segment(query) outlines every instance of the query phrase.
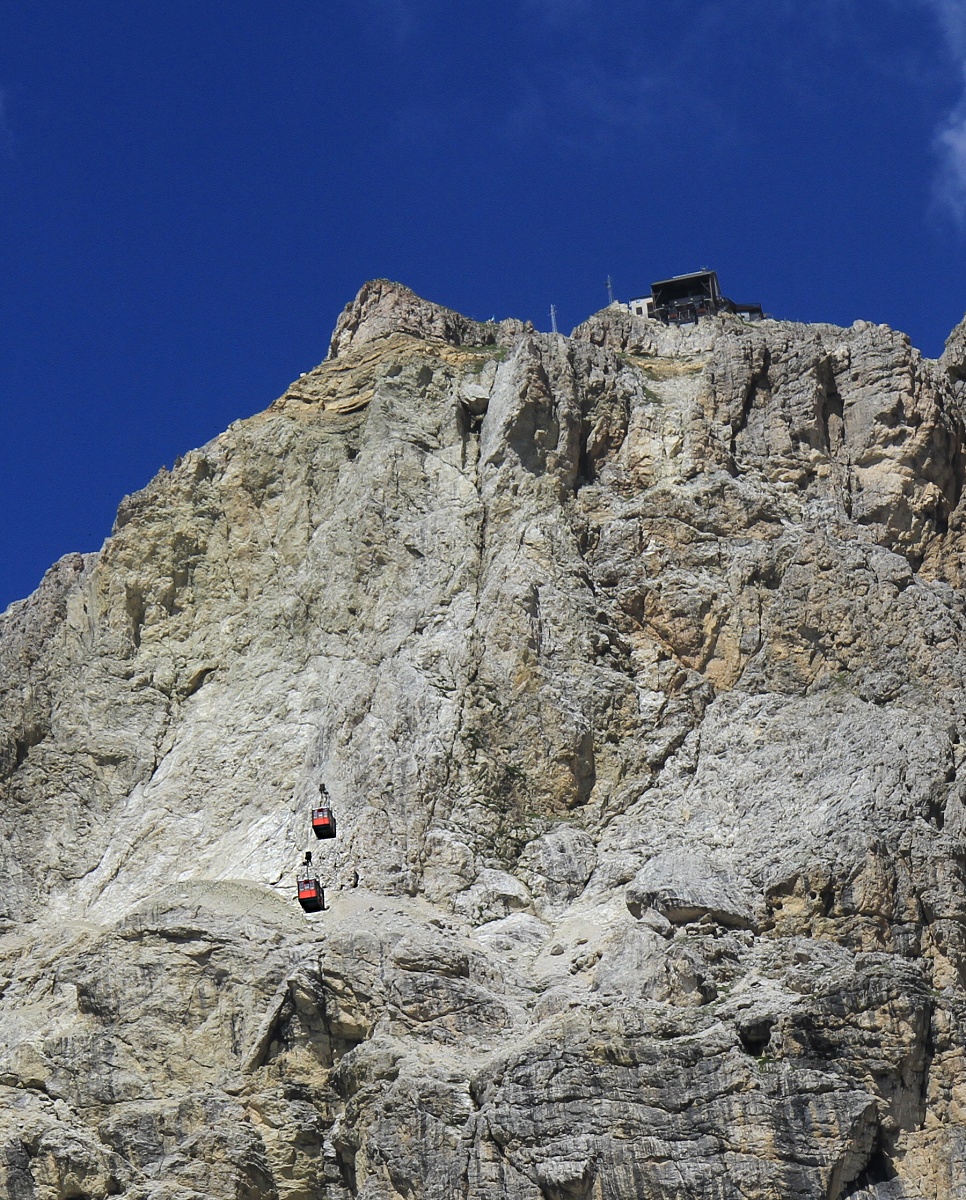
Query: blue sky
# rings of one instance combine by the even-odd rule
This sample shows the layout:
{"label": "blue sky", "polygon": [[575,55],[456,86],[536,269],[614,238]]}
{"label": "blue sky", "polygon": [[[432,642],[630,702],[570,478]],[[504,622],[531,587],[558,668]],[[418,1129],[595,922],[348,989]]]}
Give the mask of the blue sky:
{"label": "blue sky", "polygon": [[321,360],[337,313],[368,277],[395,277],[429,298],[480,318],[520,316],[547,330],[552,302],[565,329],[605,304],[608,273],[620,299],[646,291],[651,280],[710,264],[729,295],[790,319],[848,324],[858,318],[889,322],[934,356],[966,306],[966,0],[487,0],[473,5],[440,0],[168,0],[6,1],[0,13],[0,388],[5,434],[0,443],[0,607],[34,589],[47,565],[66,552],[96,549],[108,533],[117,503],[175,457],[271,402],[295,376]]}

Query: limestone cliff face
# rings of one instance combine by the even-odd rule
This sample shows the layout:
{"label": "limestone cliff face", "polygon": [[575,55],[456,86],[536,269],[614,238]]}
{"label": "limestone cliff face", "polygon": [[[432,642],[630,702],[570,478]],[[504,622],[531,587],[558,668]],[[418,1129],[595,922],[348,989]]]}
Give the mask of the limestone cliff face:
{"label": "limestone cliff face", "polygon": [[[125,501],[102,552],[59,561],[35,594],[0,617],[0,1193],[18,1200],[88,1197],[377,1200],[814,1200],[966,1197],[966,573],[963,330],[932,363],[891,330],[716,319],[673,331],[611,306],[564,339],[513,321],[480,325],[383,281],[367,285],[338,322],[329,357],[261,415],[238,424]],[[294,904],[292,882],[320,781],[333,796],[341,837],[317,848],[331,908],[310,918]]]}

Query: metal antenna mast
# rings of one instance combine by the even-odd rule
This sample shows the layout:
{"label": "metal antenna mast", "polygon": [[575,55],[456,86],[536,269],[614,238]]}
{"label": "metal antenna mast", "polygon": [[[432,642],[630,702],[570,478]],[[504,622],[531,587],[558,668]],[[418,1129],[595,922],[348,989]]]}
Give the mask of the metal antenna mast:
{"label": "metal antenna mast", "polygon": [[550,309],[551,325],[553,334],[558,334],[557,321],[557,308],[555,304],[551,304]]}
{"label": "metal antenna mast", "polygon": [[608,303],[613,305],[614,301],[613,287],[611,278],[609,274],[606,280],[606,284],[608,296]]}

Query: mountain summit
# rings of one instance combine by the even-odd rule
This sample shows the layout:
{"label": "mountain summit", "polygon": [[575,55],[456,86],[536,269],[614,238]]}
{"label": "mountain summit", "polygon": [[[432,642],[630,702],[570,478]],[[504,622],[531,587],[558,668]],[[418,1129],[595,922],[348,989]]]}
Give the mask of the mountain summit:
{"label": "mountain summit", "polygon": [[[103,550],[58,561],[36,592],[0,617],[0,1189],[14,1200],[709,1200],[937,1200],[966,1196],[966,499],[966,322],[938,362],[923,359],[902,333],[859,321],[850,329],[724,315],[672,329],[613,304],[563,338],[514,320],[478,324],[384,280],[367,284],[339,318],[328,356],[261,414],[240,422],[123,502]],[[295,904],[294,873],[310,848],[329,907],[309,917]],[[324,784],[339,826],[336,839],[315,842],[309,816]]]}

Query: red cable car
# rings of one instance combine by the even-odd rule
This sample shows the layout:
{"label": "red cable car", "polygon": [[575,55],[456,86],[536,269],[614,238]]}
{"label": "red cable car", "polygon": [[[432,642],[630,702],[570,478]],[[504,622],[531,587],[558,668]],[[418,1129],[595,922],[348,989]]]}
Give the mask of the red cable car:
{"label": "red cable car", "polygon": [[336,837],[336,821],[331,808],[322,806],[312,809],[311,821],[314,834],[319,839]]}
{"label": "red cable car", "polygon": [[317,875],[311,872],[311,869],[302,869],[297,878],[297,900],[305,912],[317,912],[325,910],[325,903],[324,890]]}
{"label": "red cable car", "polygon": [[324,890],[312,864],[312,851],[307,851],[297,874],[297,900],[305,912],[317,912],[325,910],[325,903]]}

